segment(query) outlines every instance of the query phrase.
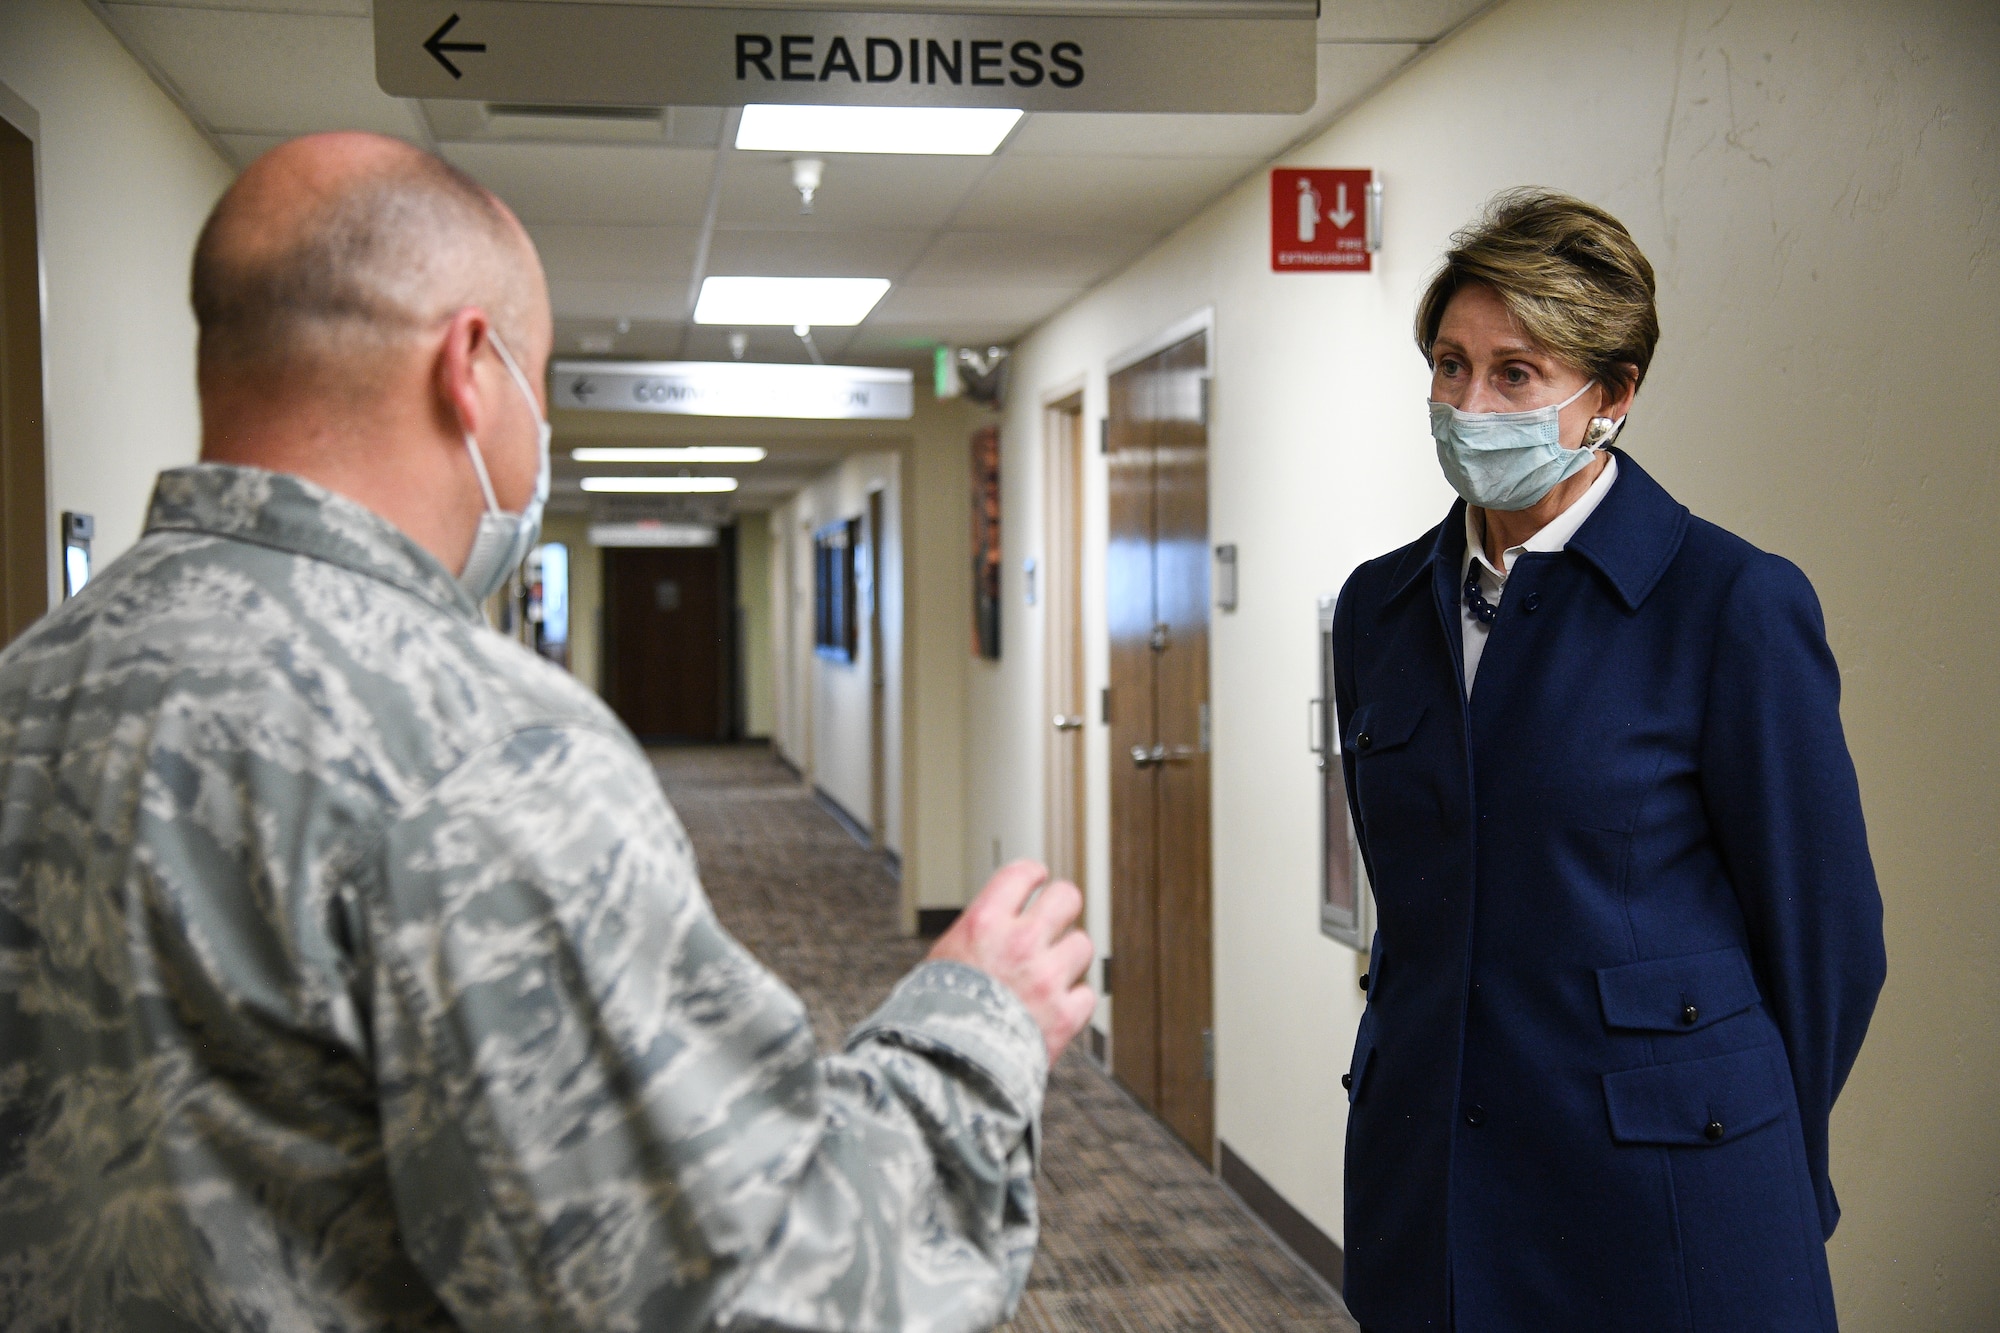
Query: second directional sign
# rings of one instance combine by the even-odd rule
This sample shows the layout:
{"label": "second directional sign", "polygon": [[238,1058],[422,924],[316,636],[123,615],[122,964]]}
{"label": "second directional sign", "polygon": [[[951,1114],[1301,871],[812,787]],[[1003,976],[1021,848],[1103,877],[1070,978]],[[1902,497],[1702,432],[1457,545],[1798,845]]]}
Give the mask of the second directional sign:
{"label": "second directional sign", "polygon": [[1083,0],[1070,6],[1022,5],[1027,14],[959,3],[938,5],[944,12],[721,8],[651,3],[583,3],[567,0],[381,0],[374,7],[377,79],[384,91],[406,97],[594,105],[744,105],[752,103],[918,106],[1004,106],[1036,111],[1299,113],[1311,108],[1316,96],[1315,0],[1177,0],[1130,8]]}

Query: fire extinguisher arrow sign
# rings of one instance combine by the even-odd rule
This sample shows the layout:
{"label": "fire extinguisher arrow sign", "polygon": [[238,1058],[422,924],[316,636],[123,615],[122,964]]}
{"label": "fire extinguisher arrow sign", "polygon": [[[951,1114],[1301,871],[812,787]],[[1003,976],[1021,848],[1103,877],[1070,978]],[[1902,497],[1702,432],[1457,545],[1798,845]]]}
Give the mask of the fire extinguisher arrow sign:
{"label": "fire extinguisher arrow sign", "polygon": [[1349,204],[1367,199],[1374,173],[1369,169],[1310,169],[1278,168],[1271,171],[1271,251],[1273,272],[1368,272],[1373,269],[1367,218]]}

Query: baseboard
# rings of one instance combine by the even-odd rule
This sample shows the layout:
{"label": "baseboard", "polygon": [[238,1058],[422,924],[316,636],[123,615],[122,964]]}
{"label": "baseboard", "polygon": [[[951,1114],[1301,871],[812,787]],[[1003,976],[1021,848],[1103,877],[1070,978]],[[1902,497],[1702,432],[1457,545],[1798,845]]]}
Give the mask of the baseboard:
{"label": "baseboard", "polygon": [[1322,1279],[1336,1294],[1342,1290],[1344,1261],[1342,1247],[1300,1212],[1231,1149],[1226,1142],[1219,1142],[1220,1179],[1266,1227],[1308,1269]]}
{"label": "baseboard", "polygon": [[935,939],[948,930],[960,915],[961,908],[917,908],[917,933],[920,938]]}
{"label": "baseboard", "polygon": [[863,848],[873,849],[873,842],[867,827],[833,797],[822,788],[815,784],[813,791],[817,803],[839,823],[846,832]]}

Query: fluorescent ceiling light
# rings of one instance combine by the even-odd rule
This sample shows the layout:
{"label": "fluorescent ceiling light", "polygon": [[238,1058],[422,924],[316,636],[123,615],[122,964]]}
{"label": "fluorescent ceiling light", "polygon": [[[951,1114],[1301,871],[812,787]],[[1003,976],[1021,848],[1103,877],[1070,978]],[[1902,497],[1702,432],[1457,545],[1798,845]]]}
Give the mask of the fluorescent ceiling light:
{"label": "fluorescent ceiling light", "polygon": [[852,326],[862,321],[892,285],[887,278],[856,278],[709,277],[704,280],[694,316],[699,324],[809,326]]}
{"label": "fluorescent ceiling light", "polygon": [[989,155],[997,149],[1023,114],[1019,109],[983,108],[774,105],[757,104],[744,107],[734,147],[740,149],[794,152]]}
{"label": "fluorescent ceiling light", "polygon": [[745,464],[761,462],[769,455],[765,448],[752,446],[690,446],[686,447],[584,447],[572,449],[570,457],[577,462],[602,463],[720,464]]}
{"label": "fluorescent ceiling light", "polygon": [[728,493],[738,489],[738,479],[731,477],[585,477],[580,484],[585,492],[633,494],[667,494]]}

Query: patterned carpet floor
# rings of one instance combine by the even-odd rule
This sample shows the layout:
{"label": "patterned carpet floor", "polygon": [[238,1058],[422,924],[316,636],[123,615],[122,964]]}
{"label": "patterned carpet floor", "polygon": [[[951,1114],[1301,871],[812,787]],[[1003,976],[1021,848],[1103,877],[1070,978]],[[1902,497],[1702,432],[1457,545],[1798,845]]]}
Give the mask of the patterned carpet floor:
{"label": "patterned carpet floor", "polygon": [[[1045,1109],[1041,1245],[1026,1296],[1009,1333],[1138,1333],[1221,1330],[1230,1333],[1351,1333],[1356,1328],[1337,1299],[1276,1243],[1209,1172],[1082,1053],[1080,1041],[1053,1073]],[[699,854],[704,884],[724,925],[805,998],[824,1046],[832,1048],[924,954],[927,944],[898,934],[898,889],[879,856],[858,844],[763,747],[657,749],[655,767]]]}

